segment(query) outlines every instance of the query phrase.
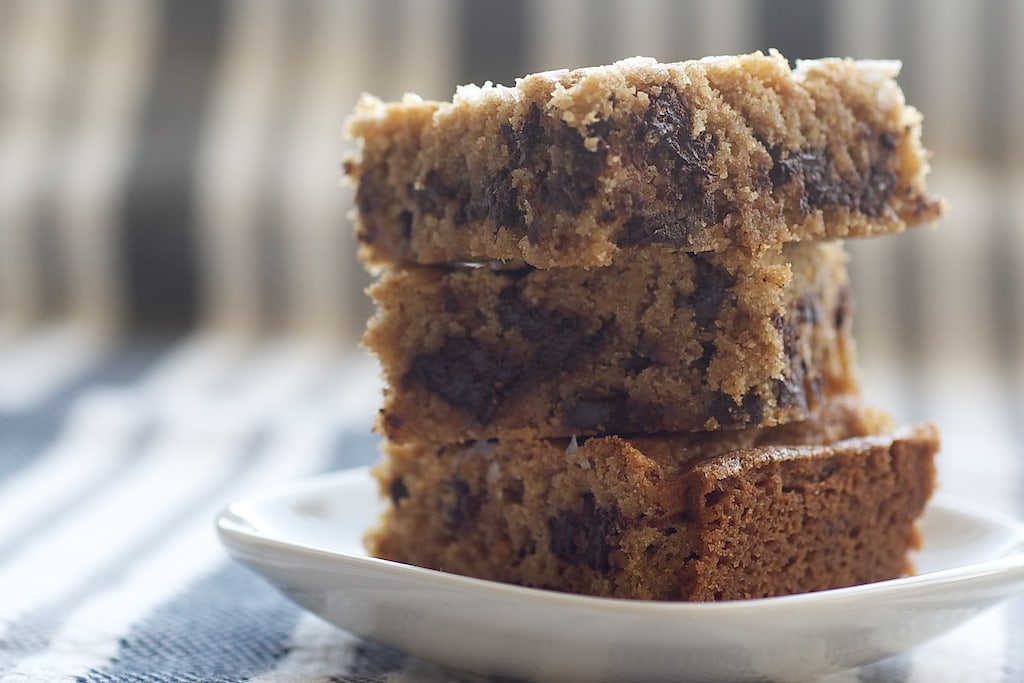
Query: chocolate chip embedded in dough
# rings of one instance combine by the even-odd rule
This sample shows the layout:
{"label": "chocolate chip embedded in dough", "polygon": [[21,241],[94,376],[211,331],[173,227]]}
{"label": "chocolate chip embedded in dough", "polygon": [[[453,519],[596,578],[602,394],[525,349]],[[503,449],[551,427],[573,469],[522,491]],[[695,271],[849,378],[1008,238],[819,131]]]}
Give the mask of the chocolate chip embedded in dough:
{"label": "chocolate chip embedded in dough", "polygon": [[447,204],[457,197],[457,193],[448,188],[441,175],[436,169],[431,169],[417,182],[410,189],[410,195],[415,206],[423,213],[438,217],[443,215]]}
{"label": "chocolate chip embedded in dough", "polygon": [[723,392],[716,392],[711,398],[707,407],[707,413],[717,421],[720,427],[727,427],[737,425],[758,424],[763,420],[764,412],[764,402],[762,397],[756,393],[750,392],[744,395],[739,403]]}
{"label": "chocolate chip embedded in dough", "polygon": [[392,502],[396,506],[403,500],[410,497],[410,493],[402,478],[397,478],[391,482],[389,489],[389,495]]}
{"label": "chocolate chip embedded in dough", "polygon": [[643,173],[652,166],[657,172],[652,188],[661,200],[671,201],[672,210],[646,214],[641,205],[633,201],[632,214],[625,222],[622,234],[617,237],[617,244],[622,247],[656,244],[666,244],[685,248],[693,246],[693,232],[697,228],[718,222],[723,208],[717,205],[711,189],[712,175],[710,166],[718,147],[717,138],[707,130],[693,136],[692,114],[674,86],[666,83],[657,94],[649,94],[650,105],[642,116],[633,113],[630,127],[636,130],[627,154],[628,161]]}
{"label": "chocolate chip embedded in dough", "polygon": [[522,383],[544,378],[572,365],[573,358],[594,348],[605,335],[605,325],[591,333],[588,329],[587,320],[578,316],[529,304],[522,299],[519,290],[514,287],[508,287],[499,294],[499,303],[497,310],[499,320],[505,328],[517,330],[523,338],[531,341],[534,349],[528,363],[524,364],[518,383]]}
{"label": "chocolate chip embedded in dough", "polygon": [[408,211],[402,211],[399,215],[398,219],[400,235],[401,235],[402,239],[407,241],[411,238],[413,219],[413,214]]}
{"label": "chocolate chip embedded in dough", "polygon": [[[585,208],[586,202],[596,191],[598,178],[607,166],[607,143],[602,138],[595,149],[588,149],[584,134],[560,119],[544,116],[537,104],[532,103],[520,127],[502,125],[501,130],[513,167],[523,169],[535,177],[540,201],[576,216]],[[535,243],[540,237],[540,226],[531,226],[530,239]],[[611,124],[603,121],[591,125],[594,131],[606,131]]]}
{"label": "chocolate chip embedded in dough", "polygon": [[565,510],[548,520],[549,542],[549,549],[559,559],[574,564],[583,564],[596,571],[607,572],[611,570],[610,557],[612,546],[610,536],[616,532],[617,513],[613,510],[596,506],[592,493],[582,493],[582,510]]}
{"label": "chocolate chip embedded in dough", "polygon": [[786,408],[795,408],[802,411],[807,411],[807,397],[803,388],[802,371],[799,378],[789,375],[781,379],[775,381],[773,387],[777,405]]}
{"label": "chocolate chip embedded in dough", "polygon": [[700,255],[696,255],[693,260],[696,267],[695,286],[693,293],[689,297],[689,301],[694,310],[695,320],[700,328],[707,328],[716,320],[723,305],[727,299],[729,290],[735,283],[735,278]]}
{"label": "chocolate chip embedded in dough", "polygon": [[691,363],[691,366],[703,374],[708,372],[712,360],[717,352],[717,346],[712,342],[701,342],[702,355]]}
{"label": "chocolate chip embedded in dough", "polygon": [[447,339],[436,351],[419,355],[414,358],[405,379],[419,384],[429,391],[441,397],[450,404],[471,415],[481,424],[487,424],[492,418],[505,396],[509,384],[517,374],[516,364],[504,354],[485,347],[469,337],[455,337]]}
{"label": "chocolate chip embedded in dough", "polygon": [[778,330],[781,337],[789,371],[785,376],[774,383],[774,391],[777,405],[805,410],[808,408],[808,399],[805,386],[806,364],[800,353],[799,337],[800,333],[799,324],[802,318],[818,314],[811,310],[803,311],[803,302],[798,302],[796,310],[790,310],[787,315],[776,313],[772,315],[772,324]]}
{"label": "chocolate chip embedded in dough", "polygon": [[512,182],[511,173],[508,169],[502,169],[486,182],[473,188],[473,192],[462,211],[467,221],[491,220],[496,228],[504,228],[520,231],[525,227],[525,216],[519,206],[519,195]]}
{"label": "chocolate chip embedded in dough", "polygon": [[836,330],[843,330],[849,323],[852,317],[853,299],[849,286],[844,285],[839,289],[838,300],[834,314],[833,323]]}
{"label": "chocolate chip embedded in dough", "polygon": [[882,164],[876,164],[872,166],[864,177],[864,184],[859,194],[858,201],[856,207],[859,211],[870,217],[878,217],[883,213],[888,205],[888,200],[897,186],[897,178],[895,173]]}
{"label": "chocolate chip embedded in dough", "polygon": [[405,377],[444,399],[448,403],[472,416],[482,425],[488,424],[504,401],[521,387],[525,387],[572,366],[574,358],[600,345],[608,327],[604,324],[595,331],[590,331],[584,318],[531,305],[522,300],[519,290],[513,285],[500,292],[497,310],[499,321],[507,330],[517,330],[522,337],[532,341],[532,353],[525,358],[490,348],[469,336],[448,338],[434,351],[415,356]]}
{"label": "chocolate chip embedded in dough", "polygon": [[809,149],[786,151],[776,148],[770,150],[774,163],[769,175],[774,188],[795,182],[799,185],[801,210],[806,213],[812,210],[833,207],[846,207],[871,217],[877,217],[887,208],[889,199],[897,184],[897,177],[887,166],[892,150],[881,137],[870,164],[859,172],[843,177],[837,171],[833,158],[827,149]]}
{"label": "chocolate chip embedded in dough", "polygon": [[452,533],[457,533],[475,518],[482,504],[482,494],[473,494],[470,486],[465,480],[455,478],[441,483],[440,499],[442,519],[445,528]]}

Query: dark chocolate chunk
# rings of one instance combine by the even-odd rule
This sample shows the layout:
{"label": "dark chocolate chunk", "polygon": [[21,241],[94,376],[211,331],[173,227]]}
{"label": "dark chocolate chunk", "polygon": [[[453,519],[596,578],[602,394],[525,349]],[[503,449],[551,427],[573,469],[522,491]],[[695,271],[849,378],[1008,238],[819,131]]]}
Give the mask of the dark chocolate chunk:
{"label": "dark chocolate chunk", "polygon": [[707,328],[716,320],[722,307],[728,296],[728,291],[735,283],[734,277],[716,266],[701,255],[697,255],[692,259],[696,267],[695,289],[689,298],[689,303],[693,307],[697,324],[702,328]]}
{"label": "dark chocolate chunk", "polygon": [[704,495],[704,506],[710,508],[721,502],[719,501],[725,496],[725,492],[720,489],[713,489]]}
{"label": "dark chocolate chunk", "polygon": [[560,210],[569,212],[573,215],[580,215],[585,205],[585,199],[590,194],[584,183],[586,177],[570,175],[566,169],[552,168],[542,182],[540,195],[542,201],[555,207]]}
{"label": "dark chocolate chunk", "polygon": [[485,347],[469,337],[454,337],[446,340],[442,346],[433,352],[421,354],[414,358],[406,378],[419,384],[429,391],[440,396],[452,405],[470,414],[481,424],[487,424],[504,398],[508,386],[520,371],[512,360],[501,353]]}
{"label": "dark chocolate chunk", "polygon": [[582,510],[566,510],[548,520],[549,542],[549,549],[559,559],[574,564],[584,564],[594,570],[604,572],[611,571],[610,554],[612,547],[612,536],[618,532],[617,525],[618,513],[614,510],[598,507],[595,503],[593,495],[589,492],[581,494]]}
{"label": "dark chocolate chunk", "polygon": [[512,286],[500,292],[497,311],[499,320],[504,327],[518,330],[523,337],[535,343],[535,350],[528,363],[523,369],[527,376],[521,376],[520,381],[537,380],[548,377],[554,372],[569,366],[573,358],[586,351],[594,349],[604,336],[604,326],[593,334],[588,334],[587,321],[582,317],[529,305],[523,301],[518,290]]}
{"label": "dark chocolate chunk", "polygon": [[741,410],[742,414],[745,418],[744,422],[748,424],[760,424],[764,418],[764,401],[760,394],[751,391],[744,395],[741,404]]}
{"label": "dark chocolate chunk", "polygon": [[524,358],[489,348],[471,337],[456,337],[447,339],[438,350],[414,357],[405,380],[414,382],[447,401],[451,405],[471,415],[481,424],[490,423],[502,403],[521,389],[536,384],[571,368],[581,355],[599,349],[605,338],[610,323],[604,323],[595,331],[588,330],[588,321],[582,317],[529,305],[521,299],[519,291],[514,284],[501,292],[497,309],[499,320],[505,328],[518,330],[519,334],[531,341],[533,352]]}
{"label": "dark chocolate chunk", "polygon": [[786,355],[790,371],[781,379],[775,382],[774,389],[777,405],[784,407],[797,408],[805,411],[808,407],[805,386],[806,364],[800,353],[798,320],[801,316],[799,303],[795,314],[792,310],[789,315],[782,315],[777,313],[772,316],[772,322],[781,335],[783,343],[783,351]]}
{"label": "dark chocolate chunk", "polygon": [[503,169],[478,187],[474,187],[475,194],[470,197],[464,208],[464,220],[473,221],[488,220],[494,223],[495,228],[504,227],[514,229],[522,229],[525,225],[525,216],[519,206],[518,192],[512,184],[511,173],[508,169]]}
{"label": "dark chocolate chunk", "polygon": [[378,184],[369,182],[360,182],[356,189],[355,202],[357,207],[361,215],[365,216],[374,212],[378,206],[384,203],[379,196],[375,189]]}
{"label": "dark chocolate chunk", "polygon": [[720,427],[727,427],[737,425],[753,425],[760,424],[764,417],[764,402],[761,396],[753,392],[746,393],[738,404],[728,394],[718,391],[713,394],[707,408],[707,414],[717,420]]}
{"label": "dark chocolate chunk", "polygon": [[693,229],[695,223],[686,221],[673,214],[662,212],[653,214],[635,214],[629,217],[623,224],[623,232],[617,243],[621,247],[643,246],[653,244],[664,244],[684,248],[692,247]]}
{"label": "dark chocolate chunk", "polygon": [[872,166],[864,178],[864,183],[859,193],[855,207],[859,211],[871,217],[879,217],[883,212],[889,199],[896,187],[897,181],[895,173],[880,163]]}
{"label": "dark chocolate chunk", "polygon": [[415,206],[423,213],[439,217],[443,215],[447,204],[458,198],[458,193],[447,187],[440,174],[436,169],[430,169],[421,180],[410,188],[410,195]]}
{"label": "dark chocolate chunk", "polygon": [[410,240],[412,232],[413,214],[409,211],[402,211],[398,217],[399,228],[402,239],[406,241]]}
{"label": "dark chocolate chunk", "polygon": [[850,186],[841,179],[835,169],[833,160],[827,150],[820,150],[808,153],[803,153],[799,156],[801,165],[800,171],[808,204],[811,208],[823,208],[829,206],[853,206],[854,202]]}
{"label": "dark chocolate chunk", "polygon": [[571,511],[565,511],[548,519],[549,543],[549,549],[558,558],[568,562],[578,563],[576,537],[579,526],[578,515]]}
{"label": "dark chocolate chunk", "polygon": [[796,408],[804,411],[808,409],[807,401],[807,397],[803,389],[803,385],[802,378],[798,379],[791,375],[786,375],[783,379],[775,380],[773,387],[777,405],[786,408]]}
{"label": "dark chocolate chunk", "polygon": [[397,506],[401,500],[408,498],[410,494],[407,487],[402,479],[398,478],[393,480],[389,488],[389,493],[392,503]]}
{"label": "dark chocolate chunk", "polygon": [[773,187],[779,187],[795,181],[800,187],[800,210],[805,213],[811,210],[837,206],[846,207],[872,217],[880,215],[884,210],[890,197],[896,186],[896,176],[886,165],[893,148],[888,145],[894,141],[882,134],[869,164],[858,172],[844,177],[839,174],[831,154],[827,149],[812,149],[785,151],[776,147],[769,150],[774,163],[769,175]]}
{"label": "dark chocolate chunk", "polygon": [[507,486],[502,489],[503,502],[507,504],[523,504],[525,490],[522,479],[515,479]]}
{"label": "dark chocolate chunk", "polygon": [[[540,201],[577,216],[585,208],[586,202],[596,191],[598,178],[606,166],[608,145],[604,139],[611,127],[610,122],[596,122],[588,128],[588,133],[599,138],[598,146],[592,151],[586,147],[584,135],[561,119],[543,116],[539,107],[534,103],[529,108],[521,126],[516,128],[506,124],[501,129],[513,167],[526,169],[536,178]],[[540,228],[535,223],[527,235],[534,244],[540,239]],[[516,204],[516,216],[522,215]]]}
{"label": "dark chocolate chunk", "polygon": [[786,154],[780,147],[772,147],[769,151],[773,164],[769,172],[769,176],[772,186],[776,188],[794,181],[803,181],[805,167],[810,168],[823,161],[823,154],[819,151],[794,151]]}
{"label": "dark chocolate chunk", "polygon": [[701,345],[702,351],[702,355],[692,363],[692,366],[696,368],[700,373],[704,374],[709,370],[710,364],[717,350],[716,345],[712,342],[702,342]]}
{"label": "dark chocolate chunk", "polygon": [[380,231],[376,221],[369,215],[364,214],[359,221],[356,233],[356,238],[360,244],[371,245],[376,241]]}
{"label": "dark chocolate chunk", "polygon": [[713,394],[710,399],[707,408],[707,414],[718,422],[719,426],[728,426],[733,424],[732,410],[735,403],[729,395],[719,391]]}
{"label": "dark chocolate chunk", "polygon": [[623,366],[627,373],[632,375],[636,375],[651,366],[653,362],[651,358],[638,349],[631,354],[631,356],[624,362]]}
{"label": "dark chocolate chunk", "polygon": [[472,522],[478,513],[482,503],[482,495],[474,495],[469,484],[463,480],[458,478],[445,481],[441,485],[440,496],[442,520],[445,528],[452,533],[457,533],[468,522]]}
{"label": "dark chocolate chunk", "polygon": [[658,172],[653,186],[658,198],[672,205],[675,210],[654,214],[647,213],[635,201],[633,214],[625,223],[623,233],[618,240],[620,246],[626,247],[655,243],[684,247],[691,247],[694,228],[718,222],[723,208],[716,205],[711,188],[710,164],[719,144],[712,132],[704,131],[695,136],[692,132],[692,113],[673,85],[665,84],[659,93],[650,95],[650,105],[642,117],[636,116],[631,123],[636,132],[628,154],[631,163],[642,170],[653,166]]}
{"label": "dark chocolate chunk", "polygon": [[536,103],[532,103],[529,108],[522,124],[519,128],[513,128],[509,125],[509,132],[504,134],[510,157],[517,168],[525,168],[531,164],[534,151],[543,145],[544,130],[541,124],[541,112],[539,107]]}
{"label": "dark chocolate chunk", "polygon": [[[696,180],[698,187],[680,187],[681,192],[699,191],[700,181],[706,179],[709,173],[708,164],[717,147],[717,141],[707,130],[694,137],[692,133],[692,113],[672,84],[665,84],[658,95],[652,97],[638,134],[648,164],[652,164],[662,171],[667,171],[678,180]],[[701,196],[695,192],[690,199]]]}
{"label": "dark chocolate chunk", "polygon": [[392,413],[385,413],[381,410],[384,429],[389,436],[402,428],[405,421],[399,416]]}
{"label": "dark chocolate chunk", "polygon": [[359,228],[357,232],[357,239],[363,244],[372,244],[377,241],[380,231],[378,209],[385,207],[389,204],[389,199],[385,196],[381,196],[380,188],[388,186],[382,181],[370,179],[376,174],[381,173],[374,167],[364,168],[364,181],[357,185],[354,199],[360,215]]}
{"label": "dark chocolate chunk", "polygon": [[843,285],[839,291],[838,301],[835,309],[833,322],[834,326],[837,330],[842,330],[851,319],[853,303],[851,290],[847,285]]}

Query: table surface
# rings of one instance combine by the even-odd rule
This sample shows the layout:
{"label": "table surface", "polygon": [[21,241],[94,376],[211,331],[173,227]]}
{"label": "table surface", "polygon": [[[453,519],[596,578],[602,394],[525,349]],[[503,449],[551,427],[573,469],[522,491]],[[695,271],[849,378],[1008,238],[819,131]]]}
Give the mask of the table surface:
{"label": "table surface", "polygon": [[[352,637],[288,602],[258,577],[230,560],[218,543],[211,520],[230,501],[300,476],[366,464],[378,457],[369,424],[379,397],[375,367],[364,358],[342,357],[287,342],[240,345],[198,335],[166,343],[111,345],[92,343],[70,327],[34,330],[0,345],[0,531],[0,680],[149,681],[414,681],[479,680]],[[1024,497],[1019,428],[997,376],[957,378],[959,391],[926,394],[925,407],[944,428],[945,443],[939,466],[943,490],[1001,511],[1019,515]],[[859,670],[832,675],[826,681],[1018,681],[1024,679],[1024,599],[1023,595],[999,606],[943,637],[905,654]],[[876,394],[899,415],[914,383],[877,370]],[[978,427],[988,430],[984,442],[978,440]],[[988,467],[974,465],[983,455]]]}

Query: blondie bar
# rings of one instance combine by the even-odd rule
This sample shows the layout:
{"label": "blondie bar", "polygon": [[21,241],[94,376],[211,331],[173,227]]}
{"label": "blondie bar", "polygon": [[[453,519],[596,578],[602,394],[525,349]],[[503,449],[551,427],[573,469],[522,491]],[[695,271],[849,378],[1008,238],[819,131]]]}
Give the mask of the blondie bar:
{"label": "blondie bar", "polygon": [[389,506],[380,524],[367,535],[367,547],[374,556],[459,574],[534,587],[608,597],[659,600],[721,601],[807,592],[898,577],[912,571],[908,552],[919,544],[915,523],[933,490],[938,434],[929,424],[889,430],[886,417],[838,401],[805,423],[709,433],[579,439],[483,441],[460,445],[390,444],[375,471]]}
{"label": "blondie bar", "polygon": [[393,104],[364,96],[349,124],[348,132],[360,142],[360,151],[345,163],[346,175],[356,182],[356,220],[362,260],[370,265],[391,262],[443,263],[519,259],[540,268],[570,265],[607,265],[632,246],[662,244],[693,252],[719,250],[732,243],[753,252],[779,242],[890,233],[937,218],[944,204],[926,190],[927,155],[920,141],[920,117],[895,83],[898,63],[831,59],[800,62],[794,70],[775,52],[665,64],[639,57],[606,66],[532,74],[512,86],[461,86],[451,102],[426,101],[411,95]]}
{"label": "blondie bar", "polygon": [[458,268],[410,267],[389,270],[369,290],[378,305],[362,341],[380,360],[387,385],[377,430],[396,442],[458,443],[472,439],[553,437],[607,433],[625,434],[719,429],[750,425],[771,425],[804,418],[827,396],[859,391],[845,253],[841,242],[794,242],[753,257],[731,252],[694,254],[656,247],[630,250],[609,267],[499,270],[486,266]]}

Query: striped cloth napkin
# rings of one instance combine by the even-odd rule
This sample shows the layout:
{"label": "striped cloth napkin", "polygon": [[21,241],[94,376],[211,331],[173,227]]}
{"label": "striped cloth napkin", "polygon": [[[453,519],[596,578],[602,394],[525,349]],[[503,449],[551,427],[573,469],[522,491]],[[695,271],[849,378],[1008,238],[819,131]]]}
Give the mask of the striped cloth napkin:
{"label": "striped cloth napkin", "polygon": [[[159,343],[104,346],[72,328],[58,326],[34,331],[0,346],[0,547],[0,681],[28,681],[481,681],[352,637],[293,605],[257,576],[228,559],[215,536],[212,520],[227,502],[298,477],[371,463],[377,456],[369,425],[380,392],[374,364],[364,357],[330,354],[306,344],[262,342],[244,345],[204,335]],[[882,663],[828,677],[825,681],[947,681],[1008,682],[1024,680],[1024,596],[999,606],[936,641]],[[946,493],[970,495],[998,509],[1011,510],[1024,498],[1024,479],[1013,455],[1017,427],[1009,424],[985,444],[989,472],[968,477],[981,445],[974,434],[946,433],[948,459],[941,462]],[[968,386],[978,416],[993,408],[993,386]],[[898,406],[898,391],[885,399]]]}

